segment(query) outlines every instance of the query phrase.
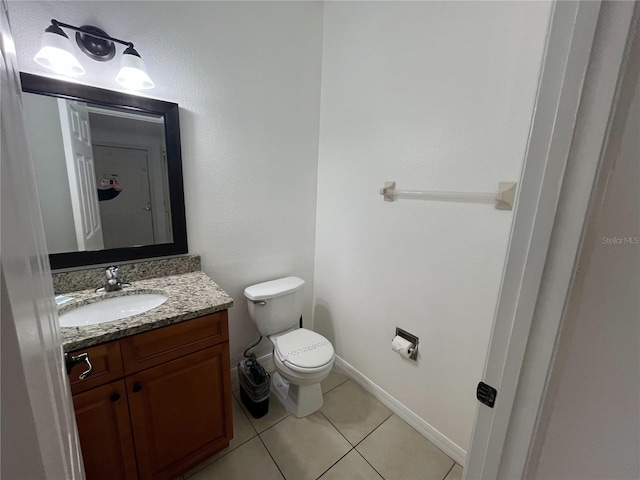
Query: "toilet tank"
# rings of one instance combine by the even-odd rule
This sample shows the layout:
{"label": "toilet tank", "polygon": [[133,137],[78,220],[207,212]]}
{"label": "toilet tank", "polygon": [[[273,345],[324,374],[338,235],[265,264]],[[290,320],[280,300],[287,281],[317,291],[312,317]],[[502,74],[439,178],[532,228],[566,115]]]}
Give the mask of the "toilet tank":
{"label": "toilet tank", "polygon": [[248,308],[250,316],[260,334],[264,336],[268,336],[285,331],[298,324],[303,308],[303,292],[305,281],[297,277],[291,276],[250,286],[245,289],[244,294],[247,299]]}

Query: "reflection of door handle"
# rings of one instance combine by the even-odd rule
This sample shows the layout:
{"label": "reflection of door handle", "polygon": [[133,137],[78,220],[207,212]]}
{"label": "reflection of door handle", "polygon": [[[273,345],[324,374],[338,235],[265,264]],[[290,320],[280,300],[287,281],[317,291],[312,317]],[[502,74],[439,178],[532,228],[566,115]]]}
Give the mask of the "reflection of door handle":
{"label": "reflection of door handle", "polygon": [[144,210],[149,211],[152,209],[148,206],[146,206],[145,205]]}

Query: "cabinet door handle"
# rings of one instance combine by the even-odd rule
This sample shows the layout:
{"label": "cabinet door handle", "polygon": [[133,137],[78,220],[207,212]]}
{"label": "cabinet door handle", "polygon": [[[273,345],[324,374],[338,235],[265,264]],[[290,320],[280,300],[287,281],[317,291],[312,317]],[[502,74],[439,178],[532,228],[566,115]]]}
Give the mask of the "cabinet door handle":
{"label": "cabinet door handle", "polygon": [[135,383],[132,389],[133,392],[136,393],[140,392],[143,389],[142,384],[138,383]]}
{"label": "cabinet door handle", "polygon": [[64,355],[65,362],[67,373],[69,374],[74,366],[79,363],[86,363],[87,369],[79,375],[78,379],[83,380],[91,374],[93,368],[87,352],[74,356],[69,356],[66,352]]}
{"label": "cabinet door handle", "polygon": [[121,397],[119,393],[115,393],[110,396],[110,401],[113,402],[117,402]]}

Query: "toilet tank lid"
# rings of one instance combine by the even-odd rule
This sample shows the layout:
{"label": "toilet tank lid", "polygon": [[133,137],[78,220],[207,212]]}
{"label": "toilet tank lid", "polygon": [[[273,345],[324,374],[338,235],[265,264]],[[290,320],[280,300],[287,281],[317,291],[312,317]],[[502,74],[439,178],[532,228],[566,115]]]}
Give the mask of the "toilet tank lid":
{"label": "toilet tank lid", "polygon": [[305,283],[304,280],[294,276],[287,277],[250,286],[245,289],[244,294],[248,299],[253,301],[266,300],[293,293],[302,289]]}

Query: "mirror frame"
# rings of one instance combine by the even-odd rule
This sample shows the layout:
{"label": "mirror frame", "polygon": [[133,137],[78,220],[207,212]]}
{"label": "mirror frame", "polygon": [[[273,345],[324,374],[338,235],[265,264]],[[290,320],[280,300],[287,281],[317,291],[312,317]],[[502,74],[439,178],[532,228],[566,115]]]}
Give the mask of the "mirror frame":
{"label": "mirror frame", "polygon": [[183,254],[188,253],[181,150],[178,104],[75,83],[21,72],[20,76],[23,92],[87,102],[104,106],[117,107],[134,112],[150,113],[161,115],[164,119],[168,177],[173,239],[172,243],[127,247],[110,249],[49,254],[50,263],[53,270],[63,268],[112,263],[124,261]]}

